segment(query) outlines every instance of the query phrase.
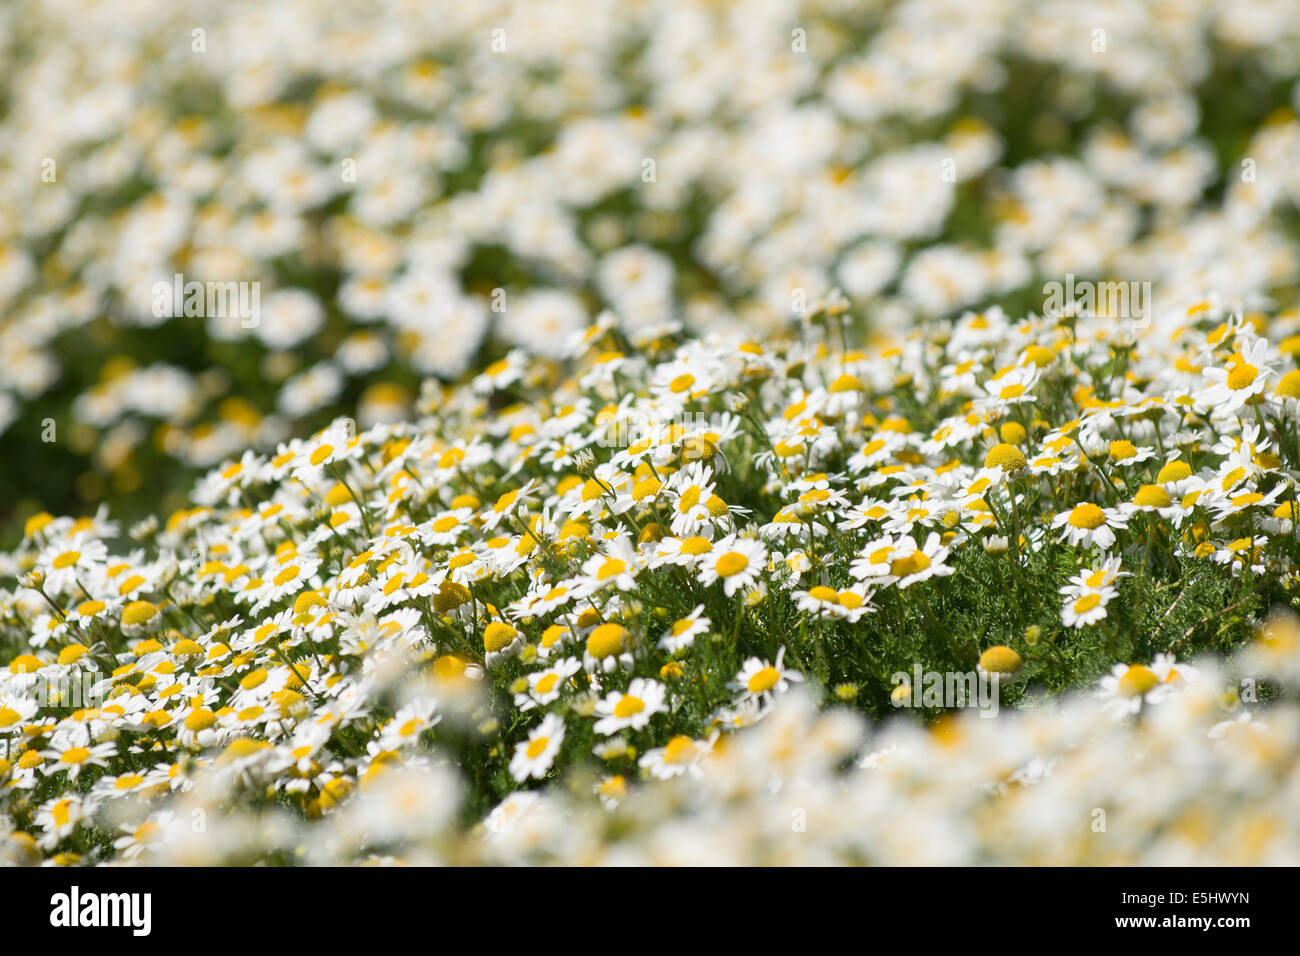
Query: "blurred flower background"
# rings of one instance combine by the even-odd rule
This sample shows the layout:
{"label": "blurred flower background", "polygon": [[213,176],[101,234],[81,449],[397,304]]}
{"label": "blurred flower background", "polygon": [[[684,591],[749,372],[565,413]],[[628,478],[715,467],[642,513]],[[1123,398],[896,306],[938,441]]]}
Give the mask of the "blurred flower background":
{"label": "blurred flower background", "polygon": [[[1152,281],[1158,306],[1176,312],[1213,290],[1224,307],[1295,306],[1300,198],[1300,6],[1292,0],[971,0],[701,2],[694,0],[554,0],[550,2],[240,2],[32,0],[0,6],[0,515],[0,539],[12,544],[33,512],[86,513],[105,500],[124,518],[178,506],[196,472],[351,415],[363,426],[407,417],[430,380],[453,382],[517,349],[558,360],[562,342],[608,308],[634,345],[674,328],[779,333],[835,286],[851,298],[859,331],[1000,303],[1013,315],[1042,310],[1042,283],[1074,276]],[[257,284],[260,316],[159,314],[156,288],[184,282]]]}

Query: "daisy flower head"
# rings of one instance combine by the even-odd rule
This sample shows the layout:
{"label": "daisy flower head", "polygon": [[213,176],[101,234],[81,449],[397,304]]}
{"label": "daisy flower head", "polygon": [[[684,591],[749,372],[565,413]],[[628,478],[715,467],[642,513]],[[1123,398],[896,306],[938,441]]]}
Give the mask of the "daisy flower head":
{"label": "daisy flower head", "polygon": [[549,626],[543,631],[536,646],[538,656],[544,660],[548,659],[572,642],[575,638],[572,628],[562,623],[557,623]]}
{"label": "daisy flower head", "polygon": [[723,582],[724,592],[728,597],[752,586],[766,566],[767,556],[766,546],[756,539],[732,534],[716,542],[707,556],[702,556],[698,566],[698,578],[701,584],[707,587],[719,581]]}
{"label": "daisy flower head", "polygon": [[788,690],[791,682],[802,682],[804,678],[801,673],[786,668],[783,663],[785,648],[783,645],[778,651],[775,663],[756,657],[747,659],[735,680],[728,686],[742,692],[742,699],[761,701],[768,701],[773,695],[783,693]]}
{"label": "daisy flower head", "polygon": [[1176,686],[1186,683],[1194,683],[1199,681],[1201,677],[1199,670],[1191,664],[1178,662],[1174,654],[1167,653],[1157,654],[1150,666],[1151,671],[1155,674],[1162,684]]}
{"label": "daisy flower head", "polygon": [[[1028,462],[1023,450],[1013,443],[1003,442],[992,447],[984,457],[984,469],[991,471],[997,470],[992,477],[995,482],[1003,475],[1014,477],[1022,473],[1028,466]],[[982,494],[982,488],[975,493]]]}
{"label": "daisy flower head", "polygon": [[118,617],[123,602],[119,599],[111,597],[105,600],[91,598],[81,602],[67,612],[67,620],[78,627],[83,629],[89,627],[95,620],[110,620]]}
{"label": "daisy flower head", "polygon": [[501,523],[512,519],[522,512],[530,499],[536,492],[538,485],[537,479],[529,479],[522,487],[501,493],[492,506],[480,514],[485,530],[493,530]]}
{"label": "daisy flower head", "polygon": [[51,762],[43,766],[45,773],[51,774],[61,771],[67,771],[70,780],[75,780],[82,771],[91,766],[108,767],[110,759],[118,753],[118,744],[112,741],[96,744],[89,739],[89,734],[82,730],[78,733],[72,733],[62,736],[56,735],[49,747],[41,752],[44,757]]}
{"label": "daisy flower head", "polygon": [[1004,408],[1023,403],[1031,403],[1035,401],[1033,390],[1038,381],[1040,374],[1037,365],[1027,365],[1004,370],[985,383],[983,387],[987,395],[983,402],[983,407],[996,408]]}
{"label": "daisy flower head", "polygon": [[636,587],[636,579],[644,560],[636,549],[629,535],[620,534],[612,540],[604,543],[600,551],[584,562],[576,593],[580,597],[588,597],[597,592],[610,588],[620,591],[630,591]]}
{"label": "daisy flower head", "polygon": [[357,438],[355,422],[347,418],[338,418],[325,429],[302,444],[298,451],[298,457],[292,472],[294,478],[308,486],[317,486],[326,471],[337,467],[341,463],[357,457],[361,449]]}
{"label": "daisy flower head", "polygon": [[438,547],[448,547],[459,542],[471,528],[471,522],[474,516],[473,510],[467,506],[444,511],[434,516],[421,527],[420,536],[425,543]]}
{"label": "daisy flower head", "polygon": [[1091,589],[1095,590],[1113,584],[1121,577],[1129,577],[1132,573],[1121,570],[1122,564],[1120,556],[1105,556],[1095,567],[1083,570],[1071,577],[1069,584],[1061,588],[1060,593],[1064,595],[1072,590],[1083,591]]}
{"label": "daisy flower head", "polygon": [[1256,338],[1228,357],[1222,366],[1207,367],[1202,374],[1209,383],[1201,395],[1197,404],[1210,407],[1217,418],[1228,416],[1263,394],[1276,373],[1272,367],[1269,342],[1262,338]]}
{"label": "daisy flower head", "polygon": [[82,541],[55,541],[42,552],[38,564],[44,575],[43,587],[48,593],[58,594],[77,590],[79,581],[84,582],[97,568],[102,567],[108,555],[107,546],[98,540],[91,539]]}
{"label": "daisy flower head", "polygon": [[575,658],[563,658],[543,670],[526,675],[527,688],[514,695],[515,705],[522,711],[548,705],[558,699],[572,676],[582,669],[581,662]]}
{"label": "daisy flower head", "polygon": [[35,698],[6,693],[0,690],[0,735],[6,735],[14,732],[30,721],[40,707]]}
{"label": "daisy flower head", "polygon": [[129,637],[139,637],[154,631],[160,626],[162,619],[161,609],[150,601],[142,600],[136,600],[127,604],[122,608],[120,621],[123,633]]}
{"label": "daisy flower head", "polygon": [[1129,501],[1119,506],[1130,515],[1137,513],[1155,514],[1167,519],[1172,519],[1186,513],[1187,509],[1173,499],[1166,488],[1159,484],[1142,484]]}
{"label": "daisy flower head", "polygon": [[900,540],[888,535],[870,542],[861,548],[858,556],[850,564],[850,573],[860,581],[872,581],[883,580],[889,577],[891,564],[896,552],[902,553],[904,546]]}
{"label": "daisy flower head", "polygon": [[1136,465],[1156,457],[1157,451],[1154,447],[1138,446],[1126,439],[1117,439],[1109,442],[1106,449],[1106,455],[1109,462],[1117,466],[1128,467]]}
{"label": "daisy flower head", "polygon": [[692,462],[672,476],[667,489],[677,496],[672,506],[671,531],[679,537],[688,537],[699,534],[702,528],[710,523],[713,515],[710,503],[715,498],[711,467],[700,462]]}
{"label": "daisy flower head", "polygon": [[1107,509],[1090,502],[1081,502],[1068,511],[1057,514],[1053,519],[1052,528],[1061,530],[1061,539],[1073,545],[1095,546],[1107,551],[1116,543],[1114,529],[1127,528],[1128,517],[1121,509]]}
{"label": "daisy flower head", "polygon": [[799,609],[815,616],[846,620],[851,623],[855,622],[875,608],[869,603],[872,593],[865,584],[859,584],[841,591],[825,585],[819,585],[806,590],[793,591],[792,595]]}
{"label": "daisy flower head", "polygon": [[528,593],[510,606],[511,613],[518,618],[529,617],[544,617],[559,608],[568,604],[578,596],[577,589],[565,582],[553,584],[543,576],[534,582]]}
{"label": "daisy flower head", "polygon": [[[652,568],[665,565],[690,566],[696,564],[701,558],[711,552],[713,543],[709,536],[699,535],[682,538],[673,536],[663,537],[655,546],[654,554],[649,563]],[[712,532],[711,528],[705,527],[704,532]]]}
{"label": "daisy flower head", "polygon": [[596,710],[600,717],[595,726],[596,733],[609,736],[626,729],[639,730],[647,726],[655,714],[667,712],[666,689],[660,682],[643,678],[635,678],[631,682],[626,692],[612,691],[604,698],[596,702]]}
{"label": "daisy flower head", "polygon": [[174,816],[173,811],[162,811],[153,818],[147,819],[140,823],[122,823],[119,828],[125,835],[114,841],[114,847],[121,852],[124,859],[128,861],[138,859],[159,846],[166,837],[166,828]]}
{"label": "daisy flower head", "polygon": [[977,669],[980,673],[995,679],[1000,683],[1013,681],[1020,675],[1023,665],[1023,660],[1020,654],[1012,648],[1004,645],[994,645],[984,650],[978,659]]}
{"label": "daisy flower head", "polygon": [[703,616],[704,604],[699,604],[687,616],[673,622],[659,641],[659,647],[668,652],[674,654],[693,645],[696,637],[708,633],[711,623],[710,619]]}
{"label": "daisy flower head", "polygon": [[484,627],[482,640],[486,663],[490,666],[513,655],[523,646],[524,638],[520,631],[506,621],[489,621]]}
{"label": "daisy flower head", "polygon": [[39,842],[42,847],[52,851],[62,840],[74,833],[90,814],[90,809],[79,795],[71,794],[49,800],[39,808],[33,816],[33,821],[43,832]]}
{"label": "daisy flower head", "polygon": [[611,621],[598,624],[587,633],[583,661],[584,669],[589,673],[603,672],[609,673],[620,667],[629,668],[635,663],[633,655],[634,641],[633,634],[621,624]]}
{"label": "daisy flower head", "polygon": [[1168,694],[1172,685],[1164,682],[1152,667],[1144,665],[1117,663],[1111,672],[1100,681],[1097,696],[1102,700],[1104,709],[1113,717],[1118,718],[1137,713],[1144,704],[1159,704]]}
{"label": "daisy flower head", "polygon": [[530,778],[543,779],[550,769],[561,748],[565,735],[565,723],[558,714],[548,713],[538,726],[531,730],[527,739],[516,744],[508,769],[516,782],[522,783]]}
{"label": "daisy flower head", "polygon": [[902,589],[937,576],[949,576],[956,570],[945,563],[950,549],[942,545],[940,535],[936,532],[931,532],[923,545],[918,546],[911,538],[901,538],[891,555],[888,575],[883,579]]}
{"label": "daisy flower head", "polygon": [[1111,586],[1103,586],[1097,589],[1085,589],[1063,588],[1064,600],[1061,611],[1061,619],[1064,626],[1077,629],[1090,626],[1104,619],[1107,615],[1107,605],[1119,592]]}
{"label": "daisy flower head", "polygon": [[646,752],[638,761],[638,765],[656,779],[668,779],[688,773],[698,774],[700,762],[709,752],[711,742],[698,740],[683,734],[679,734],[669,739],[666,745]]}

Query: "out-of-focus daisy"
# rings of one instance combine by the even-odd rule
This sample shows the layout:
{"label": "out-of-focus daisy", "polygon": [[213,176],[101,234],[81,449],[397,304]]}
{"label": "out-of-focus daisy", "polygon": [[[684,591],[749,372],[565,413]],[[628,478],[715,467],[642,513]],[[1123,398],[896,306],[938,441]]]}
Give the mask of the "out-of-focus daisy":
{"label": "out-of-focus daisy", "polygon": [[517,744],[509,767],[512,778],[521,783],[531,777],[541,779],[547,774],[565,738],[565,726],[562,718],[553,713],[547,715],[540,724],[529,733],[528,739]]}

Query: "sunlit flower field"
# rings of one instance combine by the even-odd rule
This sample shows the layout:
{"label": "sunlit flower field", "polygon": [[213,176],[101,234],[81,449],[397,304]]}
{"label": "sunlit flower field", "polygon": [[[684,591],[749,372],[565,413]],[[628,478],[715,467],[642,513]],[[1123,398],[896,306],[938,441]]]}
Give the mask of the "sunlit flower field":
{"label": "sunlit flower field", "polygon": [[40,1],[0,9],[0,455],[0,864],[1300,864],[1300,460],[1300,8],[1289,0],[773,2],[198,3]]}

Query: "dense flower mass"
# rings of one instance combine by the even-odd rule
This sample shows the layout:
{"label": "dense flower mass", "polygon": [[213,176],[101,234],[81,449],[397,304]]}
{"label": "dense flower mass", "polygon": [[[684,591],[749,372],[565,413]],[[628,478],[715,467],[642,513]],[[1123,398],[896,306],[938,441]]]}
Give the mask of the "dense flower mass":
{"label": "dense flower mass", "polygon": [[1072,0],[766,0],[760,3],[589,0],[366,3],[22,0],[0,12],[0,66],[6,77],[0,141],[0,430],[4,453],[33,463],[3,477],[3,510],[60,497],[70,511],[116,495],[138,507],[171,491],[175,461],[199,468],[312,431],[344,413],[366,425],[408,417],[424,377],[454,380],[518,349],[548,358],[606,307],[634,343],[664,330],[778,332],[836,285],[886,326],[1001,303],[1012,315],[1040,309],[1043,280],[1140,278],[1168,308],[1180,311],[1214,290],[1228,307],[1259,307],[1267,295],[1295,289],[1300,136],[1294,80],[1300,68],[1300,9],[1290,0],[1077,3]]}
{"label": "dense flower mass", "polygon": [[1293,0],[547,0],[331,2],[327,0],[17,0],[0,10],[0,499],[0,864],[667,863],[1300,864],[1300,117],[1300,6]]}
{"label": "dense flower mass", "polygon": [[[1296,351],[1300,314],[1230,313],[1207,302],[1135,330],[1093,315],[1013,319],[995,308],[845,346],[843,301],[831,295],[787,338],[663,333],[637,346],[610,315],[568,338],[554,360],[514,352],[457,388],[425,390],[418,419],[360,430],[342,418],[314,435],[227,460],[200,479],[187,508],[128,529],[133,548],[109,548],[122,530],[107,512],[81,519],[36,515],[0,569],[20,580],[2,601],[0,816],[6,857],[28,861],[303,862],[378,860],[773,861],[1295,862],[1300,713],[1281,697],[1300,677],[1300,627],[1286,616],[1259,623],[1272,606],[1289,605],[1299,559]],[[879,715],[904,706],[939,720],[929,729],[901,714],[867,741],[855,710]],[[947,700],[932,674],[969,673],[971,699]],[[1250,643],[1230,666],[1193,654]],[[1062,705],[1043,698],[1067,687],[1080,696]],[[979,716],[951,716],[979,698]]]}

